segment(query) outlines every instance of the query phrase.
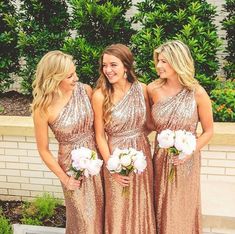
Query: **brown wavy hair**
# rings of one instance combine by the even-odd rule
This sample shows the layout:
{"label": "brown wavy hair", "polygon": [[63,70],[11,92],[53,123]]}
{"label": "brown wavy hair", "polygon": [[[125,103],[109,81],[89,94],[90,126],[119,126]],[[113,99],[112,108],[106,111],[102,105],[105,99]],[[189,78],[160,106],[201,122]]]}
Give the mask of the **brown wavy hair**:
{"label": "brown wavy hair", "polygon": [[103,58],[104,54],[106,54],[114,56],[121,60],[126,70],[127,80],[131,83],[133,83],[138,80],[134,71],[134,65],[133,67],[134,60],[133,55],[129,48],[126,46],[122,44],[113,44],[109,46],[105,48],[105,49],[101,55],[99,62],[99,71],[100,75],[98,80],[97,83],[96,89],[100,88],[103,95],[104,95],[103,110],[103,116],[105,123],[105,127],[111,120],[111,110],[113,106],[112,98],[114,90],[112,84],[110,84],[107,78],[103,72]]}

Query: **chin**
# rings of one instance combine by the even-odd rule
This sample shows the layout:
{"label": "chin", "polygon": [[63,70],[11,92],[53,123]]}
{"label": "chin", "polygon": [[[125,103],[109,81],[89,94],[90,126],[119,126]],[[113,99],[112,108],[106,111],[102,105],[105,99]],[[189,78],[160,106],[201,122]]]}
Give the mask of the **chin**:
{"label": "chin", "polygon": [[112,79],[108,79],[109,83],[112,84],[116,83],[118,81],[114,78],[115,79],[110,78]]}

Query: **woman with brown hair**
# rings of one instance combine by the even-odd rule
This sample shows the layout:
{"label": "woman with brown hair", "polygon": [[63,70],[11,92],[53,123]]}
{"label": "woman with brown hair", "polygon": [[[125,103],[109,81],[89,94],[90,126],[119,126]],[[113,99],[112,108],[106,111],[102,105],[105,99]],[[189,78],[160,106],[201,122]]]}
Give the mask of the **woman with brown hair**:
{"label": "woman with brown hair", "polygon": [[[132,173],[128,176],[124,176],[117,173],[112,174],[104,167],[105,193],[105,233],[110,234],[119,234],[124,233],[128,234],[139,233],[146,233],[150,234],[156,232],[153,202],[153,173],[150,146],[146,134],[146,121],[149,120],[149,107],[146,86],[137,81],[133,68],[133,56],[130,50],[125,45],[119,44],[113,44],[105,49],[102,54],[100,60],[100,75],[97,87],[92,98],[92,102],[95,115],[95,131],[98,148],[106,164],[113,151],[117,148],[124,149],[131,147],[137,150],[142,150],[147,159],[147,167],[142,174],[136,174]],[[122,195],[122,188],[129,186],[129,192],[128,197]]]}

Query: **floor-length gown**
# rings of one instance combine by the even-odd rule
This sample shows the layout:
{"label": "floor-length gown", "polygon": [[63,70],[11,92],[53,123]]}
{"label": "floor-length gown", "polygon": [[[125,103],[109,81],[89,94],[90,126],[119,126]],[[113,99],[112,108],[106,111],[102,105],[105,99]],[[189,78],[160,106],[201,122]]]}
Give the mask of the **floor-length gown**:
{"label": "floor-length gown", "polygon": [[111,153],[113,152],[116,147],[123,149],[130,147],[134,148],[138,150],[142,150],[147,159],[147,168],[144,173],[137,175],[133,173],[130,176],[129,196],[127,197],[122,195],[122,191],[123,187],[117,182],[113,178],[106,168],[104,169],[105,189],[105,234],[149,234],[157,232],[156,231],[153,202],[153,176],[152,161],[149,142],[144,133],[144,125],[146,121],[146,107],[141,84],[138,82],[134,82],[122,100],[117,103],[113,108],[111,113],[112,119],[111,121],[105,129],[108,136],[108,142]]}
{"label": "floor-length gown", "polygon": [[[171,164],[169,155],[167,155],[167,151],[158,147],[157,139],[153,161],[154,171],[154,196],[156,212],[157,234],[197,234],[201,233],[201,216],[200,193],[200,154],[194,154],[190,160],[184,164],[177,166],[175,177],[171,182],[168,177]],[[157,133],[159,133],[163,130],[167,129],[176,130],[185,130],[196,134],[196,130],[198,121],[198,116],[197,107],[194,95],[194,91],[183,89],[177,95],[161,100],[152,106],[152,115],[156,128]]]}
{"label": "floor-length gown", "polygon": [[[76,147],[86,147],[90,149],[96,150],[93,126],[93,113],[90,102],[83,84],[78,82],[70,100],[61,111],[56,119],[50,126],[59,144],[58,161],[63,170],[67,172],[71,164],[71,151]],[[69,191],[62,185],[64,193],[66,209],[66,234],[103,234],[103,221],[104,223],[103,214],[103,193],[101,177],[99,175],[86,178],[82,183],[82,187],[73,191]]]}

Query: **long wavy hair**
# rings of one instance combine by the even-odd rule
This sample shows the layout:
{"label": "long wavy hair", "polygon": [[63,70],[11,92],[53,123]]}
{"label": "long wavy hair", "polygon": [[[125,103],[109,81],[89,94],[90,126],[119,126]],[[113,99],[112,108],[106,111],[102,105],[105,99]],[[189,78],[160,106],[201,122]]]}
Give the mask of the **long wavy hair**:
{"label": "long wavy hair", "polygon": [[108,80],[103,71],[103,58],[104,54],[112,55],[120,59],[124,66],[126,70],[127,79],[130,83],[134,83],[137,79],[136,74],[135,75],[133,64],[134,60],[133,55],[129,48],[126,46],[122,44],[113,44],[109,46],[105,48],[105,49],[101,55],[99,62],[99,71],[100,75],[98,80],[97,83],[96,89],[100,89],[104,96],[103,109],[103,116],[105,124],[105,127],[111,120],[111,110],[113,106],[112,98],[114,90],[112,85]]}
{"label": "long wavy hair", "polygon": [[[159,54],[162,54],[168,62],[178,75],[179,82],[185,87],[190,90],[193,90],[198,83],[198,81],[194,78],[195,74],[194,62],[189,49],[187,45],[186,45],[182,42],[178,40],[174,40],[165,43],[160,46],[154,50],[154,52],[153,56],[156,69],[157,69],[158,58]],[[166,79],[160,79],[156,80],[157,84],[160,86],[164,85],[168,79],[164,78]]]}
{"label": "long wavy hair", "polygon": [[48,113],[48,108],[52,102],[52,101],[56,94],[62,95],[59,89],[59,85],[61,81],[67,77],[72,65],[74,66],[73,57],[58,50],[54,50],[56,51],[51,51],[44,55],[39,62],[36,69],[35,75],[35,79],[32,85],[33,89],[33,101],[31,107],[33,115],[35,111],[38,108],[42,114]]}

